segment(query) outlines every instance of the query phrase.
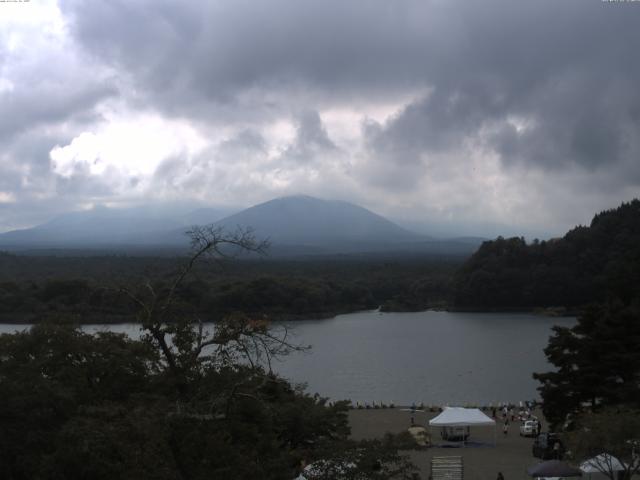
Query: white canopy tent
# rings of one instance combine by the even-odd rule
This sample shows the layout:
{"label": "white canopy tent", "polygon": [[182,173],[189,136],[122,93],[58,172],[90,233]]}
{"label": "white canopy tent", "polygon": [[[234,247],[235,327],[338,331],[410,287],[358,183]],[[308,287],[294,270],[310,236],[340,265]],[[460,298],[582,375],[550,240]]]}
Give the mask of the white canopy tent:
{"label": "white canopy tent", "polygon": [[445,407],[440,414],[429,421],[429,427],[455,427],[460,426],[464,427],[483,426],[494,426],[494,447],[496,443],[496,422],[480,410],[476,408],[450,407]]}
{"label": "white canopy tent", "polygon": [[606,453],[601,454],[596,456],[581,463],[579,468],[584,473],[588,473],[590,478],[592,473],[607,475],[611,473],[625,470],[625,466],[620,460],[613,456]]}

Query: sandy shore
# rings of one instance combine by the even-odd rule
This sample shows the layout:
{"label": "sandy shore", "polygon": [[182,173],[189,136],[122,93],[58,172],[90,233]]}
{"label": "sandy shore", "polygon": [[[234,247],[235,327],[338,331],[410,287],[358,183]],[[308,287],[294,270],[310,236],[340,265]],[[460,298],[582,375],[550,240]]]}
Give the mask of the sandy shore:
{"label": "sandy shore", "polygon": [[[469,440],[470,446],[463,448],[454,448],[434,447],[423,450],[409,452],[410,458],[420,469],[421,479],[426,480],[429,476],[431,457],[436,456],[462,456],[464,464],[464,480],[495,480],[499,471],[503,473],[505,480],[521,480],[530,479],[525,469],[541,461],[532,456],[531,450],[533,438],[519,437],[519,421],[510,423],[509,431],[506,437],[502,431],[502,421],[498,419],[495,434],[493,427],[472,427]],[[411,413],[398,408],[392,409],[376,409],[350,410],[349,417],[353,439],[362,439],[381,438],[386,432],[399,433],[406,431],[410,425]],[[438,414],[429,412],[415,412],[415,424],[426,426],[428,421]],[[432,432],[434,445],[441,443],[439,429],[434,428]],[[537,417],[542,418],[541,412],[535,411]],[[543,431],[547,429],[543,419]]]}

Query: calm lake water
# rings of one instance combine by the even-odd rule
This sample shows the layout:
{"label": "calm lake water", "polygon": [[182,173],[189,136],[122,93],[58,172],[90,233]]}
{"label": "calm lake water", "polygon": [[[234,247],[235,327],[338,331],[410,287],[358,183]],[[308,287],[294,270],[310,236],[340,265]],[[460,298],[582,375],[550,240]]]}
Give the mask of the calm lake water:
{"label": "calm lake water", "polygon": [[[543,353],[553,325],[572,326],[576,320],[569,318],[552,318],[527,314],[461,313],[442,312],[386,313],[369,311],[342,315],[329,319],[289,323],[296,343],[313,346],[310,352],[294,354],[274,364],[274,369],[294,382],[307,382],[308,390],[335,399],[350,399],[355,402],[393,402],[397,405],[407,405],[413,402],[429,404],[484,404],[537,398],[536,383],[531,376],[532,372],[551,369]],[[104,329],[127,333],[133,337],[139,336],[139,326],[131,324],[113,326],[93,325],[84,327],[89,331]],[[0,325],[0,333],[14,331],[25,326]]]}

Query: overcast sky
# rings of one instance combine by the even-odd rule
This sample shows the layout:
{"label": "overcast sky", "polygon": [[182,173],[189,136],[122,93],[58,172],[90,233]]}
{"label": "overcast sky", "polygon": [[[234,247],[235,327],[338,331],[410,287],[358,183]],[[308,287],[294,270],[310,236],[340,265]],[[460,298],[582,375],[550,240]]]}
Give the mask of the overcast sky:
{"label": "overcast sky", "polygon": [[594,213],[640,195],[640,2],[603,2],[599,0],[226,0],[186,2],[156,0],[60,1],[31,0],[25,3],[0,2],[0,231],[33,225],[60,213],[99,205],[124,206],[179,200],[215,206],[249,206],[275,197],[299,193],[351,201],[410,225],[429,224],[462,232],[486,234],[517,232],[554,235],[591,218]]}

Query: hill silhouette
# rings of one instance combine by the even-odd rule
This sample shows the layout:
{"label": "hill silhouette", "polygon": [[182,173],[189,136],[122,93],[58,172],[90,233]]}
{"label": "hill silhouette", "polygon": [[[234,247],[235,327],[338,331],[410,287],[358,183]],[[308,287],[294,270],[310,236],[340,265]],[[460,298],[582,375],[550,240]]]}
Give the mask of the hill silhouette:
{"label": "hill silhouette", "polygon": [[626,303],[635,298],[640,298],[640,200],[635,199],[614,209],[605,211],[595,215],[589,226],[578,226],[567,233],[564,237],[547,241],[535,241],[529,244],[522,238],[499,238],[482,244],[457,273],[454,283],[454,305],[459,308],[496,309],[508,308],[517,309],[558,306],[573,309],[609,298],[618,298]]}
{"label": "hill silhouette", "polygon": [[186,229],[189,225],[213,222],[229,214],[228,210],[205,208],[193,210],[186,207],[161,205],[119,209],[100,206],[85,211],[73,212],[61,215],[47,222],[32,228],[11,231],[0,235],[0,248],[50,248],[104,247],[124,245],[142,245],[155,243],[158,237],[162,238],[165,232],[172,229]]}
{"label": "hill silhouette", "polygon": [[274,199],[232,214],[221,209],[202,208],[194,211],[168,206],[151,206],[128,209],[114,209],[103,207],[62,215],[37,227],[0,234],[0,249],[19,251],[62,254],[69,249],[89,254],[93,251],[125,251],[135,255],[156,252],[183,252],[189,247],[189,239],[186,233],[193,225],[213,224],[231,232],[239,228],[252,228],[256,238],[270,240],[269,255],[275,257],[305,257],[310,255],[361,254],[374,255],[391,252],[402,255],[443,255],[466,256],[471,254],[482,241],[477,237],[465,237],[449,239],[437,239],[412,232],[365,208],[345,201],[327,200],[302,195]]}
{"label": "hill silhouette", "polygon": [[250,226],[258,237],[271,239],[272,243],[282,245],[331,246],[350,246],[354,248],[358,246],[381,246],[425,240],[429,238],[406,230],[385,218],[357,205],[342,201],[320,199],[308,196],[301,195],[277,198],[246,209],[216,222],[227,229],[232,229],[238,226]]}

